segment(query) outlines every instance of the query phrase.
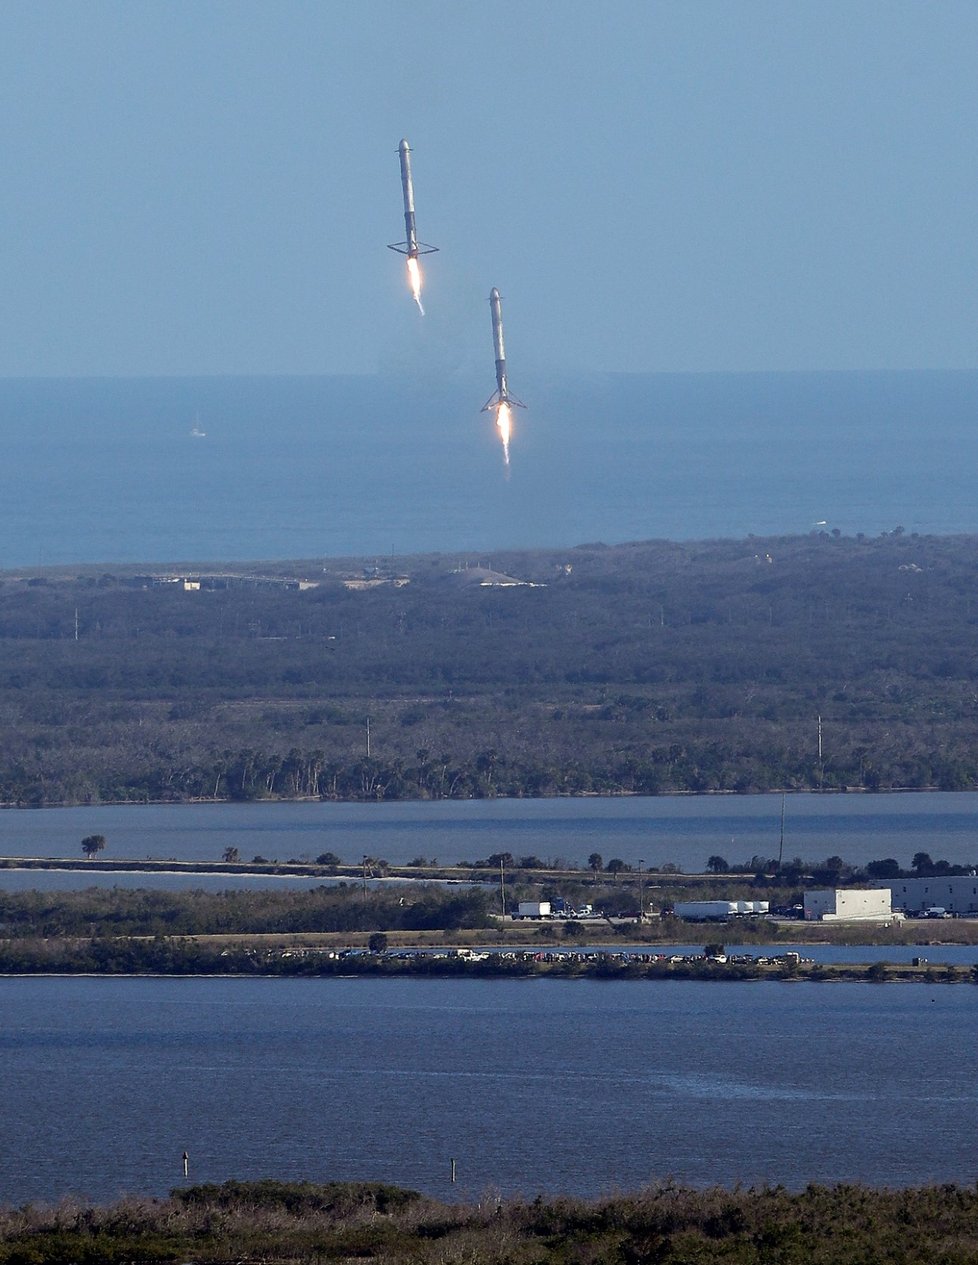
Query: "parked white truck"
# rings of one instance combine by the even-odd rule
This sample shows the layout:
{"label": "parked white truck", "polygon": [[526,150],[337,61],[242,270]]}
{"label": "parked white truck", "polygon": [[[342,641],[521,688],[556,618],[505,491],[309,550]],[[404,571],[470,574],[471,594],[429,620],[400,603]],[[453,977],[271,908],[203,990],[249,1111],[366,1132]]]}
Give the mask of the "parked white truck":
{"label": "parked white truck", "polygon": [[517,911],[514,917],[519,919],[526,918],[550,918],[552,915],[551,902],[547,901],[536,902],[522,901],[518,903]]}
{"label": "parked white truck", "polygon": [[709,901],[679,902],[674,905],[674,912],[678,917],[692,921],[724,921],[738,917],[756,917],[769,914],[769,901],[737,901],[707,900]]}

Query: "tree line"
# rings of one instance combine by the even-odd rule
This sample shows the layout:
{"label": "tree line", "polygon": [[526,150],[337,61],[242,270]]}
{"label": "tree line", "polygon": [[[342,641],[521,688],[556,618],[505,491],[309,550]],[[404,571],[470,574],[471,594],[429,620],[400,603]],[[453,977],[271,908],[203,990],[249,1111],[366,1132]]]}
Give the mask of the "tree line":
{"label": "tree line", "polygon": [[209,592],[146,584],[127,571],[0,578],[0,801],[11,804],[318,798],[351,800],[444,799],[547,795],[787,790],[969,789],[978,786],[978,708],[972,684],[978,672],[975,539],[888,533],[873,539],[816,533],[811,536],[683,543],[658,542],[499,554],[493,565],[538,586],[487,590],[467,583],[454,555],[395,560],[410,582],[351,592],[343,582],[357,567],[317,562],[281,570],[317,578],[308,591],[240,584]]}

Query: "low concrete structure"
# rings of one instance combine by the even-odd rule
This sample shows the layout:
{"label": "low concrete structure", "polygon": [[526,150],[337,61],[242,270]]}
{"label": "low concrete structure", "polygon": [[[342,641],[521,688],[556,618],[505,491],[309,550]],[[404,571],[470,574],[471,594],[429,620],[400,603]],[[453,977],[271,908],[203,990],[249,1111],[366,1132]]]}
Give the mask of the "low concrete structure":
{"label": "low concrete structure", "polygon": [[844,921],[867,920],[883,921],[892,918],[891,892],[889,887],[881,889],[833,889],[809,891],[804,892],[804,916],[806,920],[819,921]]}

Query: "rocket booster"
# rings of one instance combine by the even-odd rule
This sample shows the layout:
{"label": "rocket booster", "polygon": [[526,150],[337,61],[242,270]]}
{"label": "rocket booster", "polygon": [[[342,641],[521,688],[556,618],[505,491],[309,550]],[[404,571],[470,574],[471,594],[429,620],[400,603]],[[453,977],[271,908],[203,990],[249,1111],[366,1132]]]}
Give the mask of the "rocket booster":
{"label": "rocket booster", "polygon": [[488,411],[497,405],[505,403],[523,408],[527,407],[519,399],[511,394],[508,386],[501,305],[501,299],[498,289],[494,287],[490,293],[489,299],[491,314],[495,365],[496,389],[481,411]]}
{"label": "rocket booster", "polygon": [[405,239],[409,254],[415,257],[418,252],[415,217],[413,182],[411,168],[410,148],[406,139],[402,139],[398,147],[402,188],[405,226]]}
{"label": "rocket booster", "polygon": [[401,139],[398,148],[402,188],[405,231],[405,241],[391,244],[389,248],[405,255],[410,259],[417,259],[421,254],[435,253],[438,248],[418,241],[416,230],[413,182],[411,166],[411,150],[407,139]]}

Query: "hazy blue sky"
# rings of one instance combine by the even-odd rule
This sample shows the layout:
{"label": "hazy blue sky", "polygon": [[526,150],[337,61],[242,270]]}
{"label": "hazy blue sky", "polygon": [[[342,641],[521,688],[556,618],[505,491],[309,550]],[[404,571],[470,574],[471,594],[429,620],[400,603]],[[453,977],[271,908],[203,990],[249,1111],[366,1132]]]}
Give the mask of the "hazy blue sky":
{"label": "hazy blue sky", "polygon": [[[511,378],[530,371],[969,367],[977,363],[978,5],[972,0],[745,0],[741,3],[571,0],[360,0],[184,0],[6,0],[0,10],[0,375],[358,373],[416,367],[433,375],[480,371],[491,357],[487,295],[494,284],[504,293]],[[401,261],[384,245],[403,236],[396,145],[403,134],[414,147],[419,234],[443,249],[429,261],[425,324],[405,293]]]}

